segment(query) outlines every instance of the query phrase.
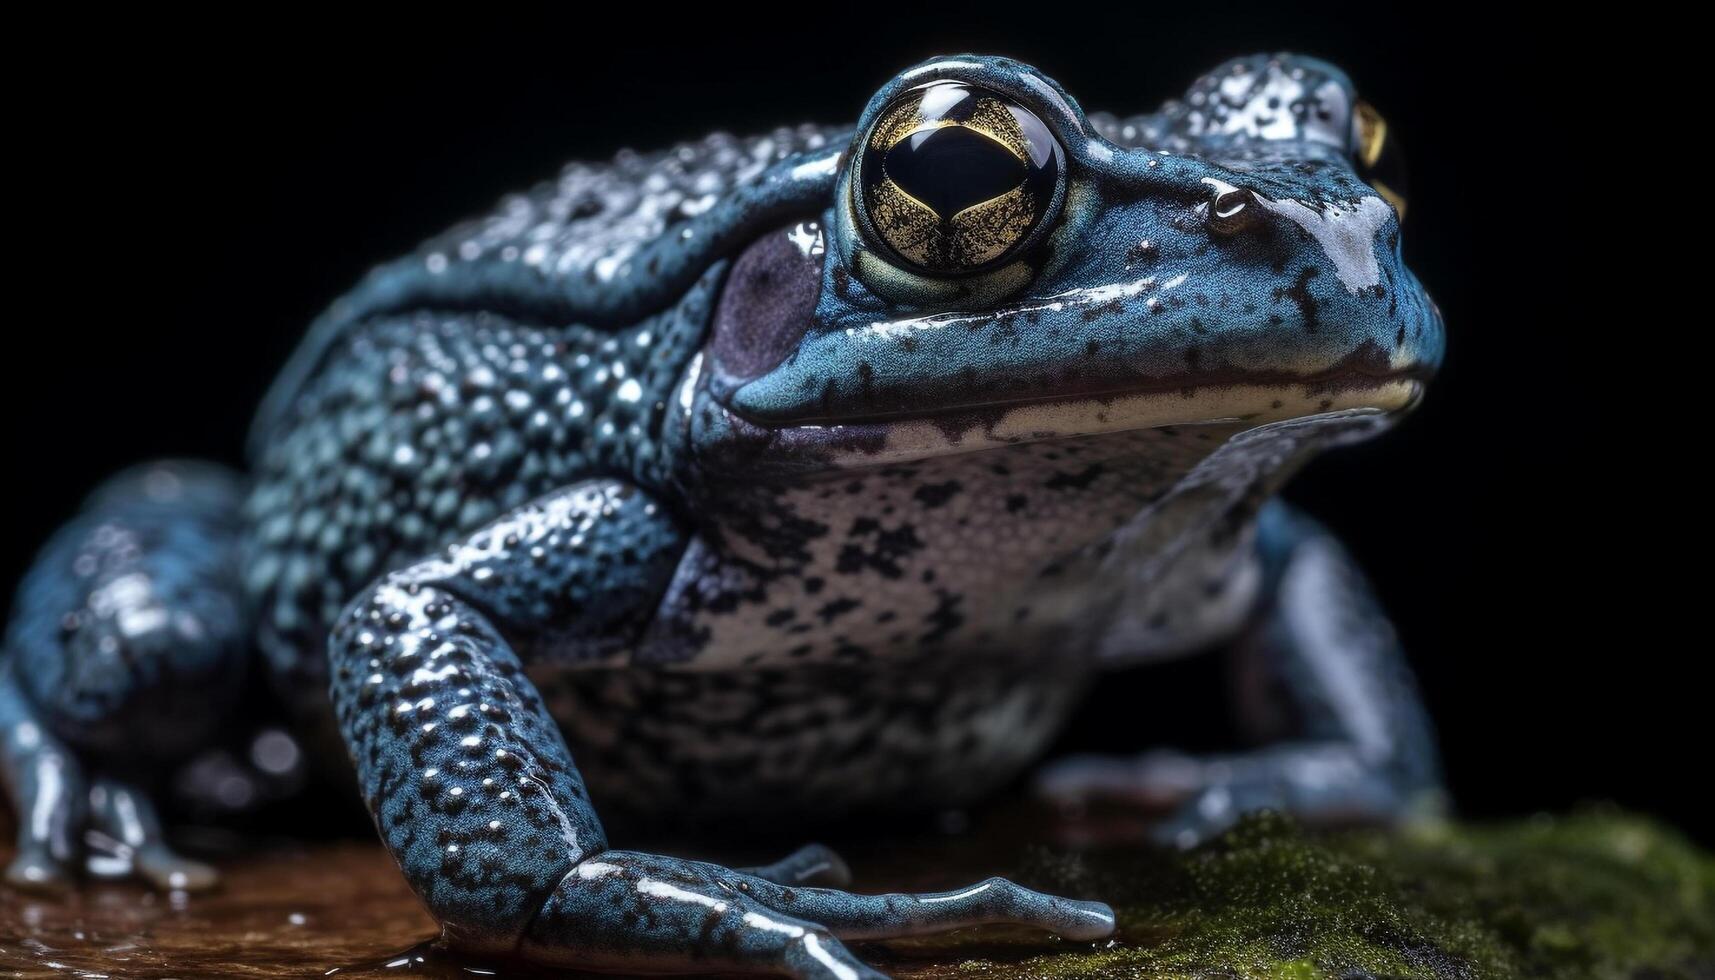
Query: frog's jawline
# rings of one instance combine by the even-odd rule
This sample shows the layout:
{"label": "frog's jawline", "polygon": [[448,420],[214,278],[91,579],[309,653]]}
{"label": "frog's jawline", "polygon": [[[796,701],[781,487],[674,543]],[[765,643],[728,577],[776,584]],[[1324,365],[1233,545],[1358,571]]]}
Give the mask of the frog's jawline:
{"label": "frog's jawline", "polygon": [[[1419,372],[1401,371],[1384,378],[1294,376],[1290,383],[1270,385],[1236,382],[1220,386],[1205,382],[1202,391],[1237,394],[1239,410],[1218,410],[1195,397],[1197,388],[1158,388],[1151,391],[1132,390],[1087,397],[1060,396],[914,417],[896,416],[880,421],[762,427],[723,407],[723,414],[743,440],[799,480],[831,477],[857,469],[930,460],[1047,441],[1114,436],[1147,429],[1186,429],[1209,425],[1227,426],[1231,435],[1271,423],[1315,416],[1358,413],[1388,419],[1405,414],[1420,400],[1425,387]],[[1123,399],[1142,398],[1166,408],[1178,393],[1190,402],[1183,412],[1149,413],[1112,418],[1089,409],[1094,405],[1124,407]],[[1069,417],[1041,421],[1047,425],[1020,424],[1008,414],[1037,408],[1067,408]]]}
{"label": "frog's jawline", "polygon": [[1205,389],[1253,388],[1300,389],[1307,396],[1380,390],[1399,383],[1413,383],[1420,391],[1433,373],[1433,368],[1417,364],[1397,368],[1390,365],[1384,352],[1368,341],[1327,368],[1307,373],[1289,370],[1209,369],[1157,377],[1137,384],[1085,388],[1068,387],[1046,395],[1028,395],[951,407],[933,413],[915,413],[910,410],[871,412],[849,415],[805,415],[783,418],[756,418],[728,404],[725,410],[748,425],[764,432],[909,422],[956,426],[960,429],[998,420],[1004,413],[1033,406],[1087,402],[1110,403],[1120,399],[1153,395],[1180,394],[1188,398]]}

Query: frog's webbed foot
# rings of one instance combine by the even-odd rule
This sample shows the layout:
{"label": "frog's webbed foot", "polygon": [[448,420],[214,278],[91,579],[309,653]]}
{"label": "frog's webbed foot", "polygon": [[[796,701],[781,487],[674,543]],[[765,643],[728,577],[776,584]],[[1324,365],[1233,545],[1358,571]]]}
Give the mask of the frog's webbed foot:
{"label": "frog's webbed foot", "polygon": [[809,844],[776,862],[768,865],[736,869],[739,873],[763,879],[780,885],[843,888],[851,883],[852,877],[849,867],[839,854],[820,844]]}
{"label": "frog's webbed foot", "polygon": [[1111,935],[1116,920],[1105,904],[1065,899],[1032,891],[999,877],[944,893],[861,895],[836,890],[791,886],[710,864],[633,852],[610,851],[586,858],[566,875],[534,921],[519,950],[536,961],[574,961],[583,966],[641,972],[688,968],[776,972],[803,978],[879,977],[844,946],[842,940],[889,939],[994,923],[1034,926],[1073,941],[1093,941]]}
{"label": "frog's webbed foot", "polygon": [[1256,542],[1264,578],[1264,600],[1251,627],[1233,643],[1230,660],[1241,720],[1263,746],[1253,751],[1197,758],[1173,752],[1154,752],[1134,759],[1070,758],[1047,767],[1037,780],[1038,793],[1047,799],[1076,809],[1100,802],[1167,815],[1148,831],[1159,841],[1188,847],[1224,830],[1246,811],[1277,808],[1310,823],[1388,822],[1433,811],[1442,803],[1434,737],[1395,634],[1343,549],[1317,524],[1277,503],[1262,510]]}
{"label": "frog's webbed foot", "polygon": [[202,891],[214,888],[219,882],[219,873],[211,866],[180,855],[167,844],[154,804],[146,794],[135,787],[109,778],[98,778],[90,788],[90,849],[86,862],[86,872],[95,877],[112,878],[135,877],[162,891]]}

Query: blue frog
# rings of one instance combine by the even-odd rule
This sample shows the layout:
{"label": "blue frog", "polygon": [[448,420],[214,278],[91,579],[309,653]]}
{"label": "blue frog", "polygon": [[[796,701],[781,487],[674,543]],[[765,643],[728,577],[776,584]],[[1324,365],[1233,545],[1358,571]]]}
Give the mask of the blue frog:
{"label": "blue frog", "polygon": [[1134,797],[1169,806],[1160,835],[1188,845],[1265,806],[1313,820],[1399,818],[1438,794],[1433,740],[1392,632],[1341,549],[1320,526],[1274,499],[1283,481],[1317,451],[1382,432],[1417,402],[1443,354],[1442,318],[1402,259],[1394,138],[1340,70],[1311,58],[1277,54],[1229,61],[1152,115],[1086,115],[1059,85],[1031,67],[1000,57],[936,57],[888,81],[850,129],[807,126],[583,164],[377,269],[314,324],[259,410],[243,477],[209,465],[164,461],[116,477],[48,544],[20,589],[0,670],[0,768],[20,820],[12,884],[63,888],[93,861],[86,841],[102,834],[129,871],[163,888],[206,888],[216,873],[165,845],[154,801],[168,774],[241,718],[257,689],[287,706],[313,758],[347,758],[382,839],[452,945],[586,968],[627,971],[758,970],[843,980],[876,974],[841,943],[1006,921],[1089,942],[1114,930],[1106,905],[1043,895],[998,878],[944,894],[854,895],[837,855],[813,845],[767,867],[739,869],[610,847],[599,816],[707,822],[964,806],[1033,763],[1101,671],[1201,650],[1226,650],[1254,681],[1255,719],[1274,739],[1252,753],[1062,760],[1037,779],[1050,798]]}

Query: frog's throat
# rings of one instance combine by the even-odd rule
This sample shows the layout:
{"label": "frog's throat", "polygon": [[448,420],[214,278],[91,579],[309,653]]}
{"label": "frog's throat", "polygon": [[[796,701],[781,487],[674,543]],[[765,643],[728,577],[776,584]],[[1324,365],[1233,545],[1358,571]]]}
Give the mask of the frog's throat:
{"label": "frog's throat", "polygon": [[1297,384],[1238,384],[1191,389],[1038,400],[923,418],[905,418],[844,424],[786,426],[774,429],[777,449],[818,452],[839,468],[861,468],[973,452],[1026,443],[1103,435],[1153,428],[1214,425],[1227,432],[1244,431],[1272,423],[1331,414],[1401,415],[1420,401],[1425,385],[1418,376],[1403,375],[1327,386]]}

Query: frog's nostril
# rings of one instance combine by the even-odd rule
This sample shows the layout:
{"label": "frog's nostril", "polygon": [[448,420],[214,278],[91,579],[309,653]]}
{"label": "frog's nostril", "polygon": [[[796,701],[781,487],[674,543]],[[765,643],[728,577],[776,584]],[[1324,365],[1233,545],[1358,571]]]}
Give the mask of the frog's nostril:
{"label": "frog's nostril", "polygon": [[1213,233],[1224,236],[1234,235],[1245,230],[1254,224],[1259,214],[1254,197],[1250,191],[1238,188],[1226,188],[1219,193],[1209,205],[1207,215],[1207,227]]}

